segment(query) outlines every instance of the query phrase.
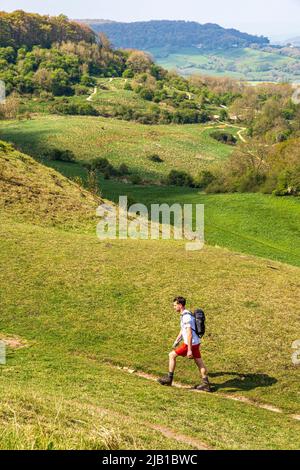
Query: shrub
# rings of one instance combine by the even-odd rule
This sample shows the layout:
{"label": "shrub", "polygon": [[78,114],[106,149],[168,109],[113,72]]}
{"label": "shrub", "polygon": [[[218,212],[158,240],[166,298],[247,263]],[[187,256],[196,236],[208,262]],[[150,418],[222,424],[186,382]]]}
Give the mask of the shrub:
{"label": "shrub", "polygon": [[125,163],[121,163],[123,164],[120,164],[118,171],[119,175],[122,176],[128,175],[130,172],[128,167]]}
{"label": "shrub", "polygon": [[249,170],[246,174],[242,175],[239,180],[236,181],[237,185],[237,191],[242,192],[254,192],[258,191],[260,187],[265,181],[265,175],[256,170]]}
{"label": "shrub", "polygon": [[120,165],[119,169],[115,168],[108,160],[109,159],[99,157],[92,161],[91,168],[103,174],[105,178],[105,179],[109,179],[111,177],[123,176],[129,173],[129,170],[126,164],[124,164],[124,163]]}
{"label": "shrub", "polygon": [[40,100],[44,102],[47,101],[53,101],[54,99],[53,94],[49,92],[44,90],[41,90],[39,94],[39,96]]}
{"label": "shrub", "polygon": [[132,184],[137,185],[142,184],[142,179],[140,175],[136,174],[131,176],[130,180]]}
{"label": "shrub", "polygon": [[79,96],[84,95],[88,95],[90,92],[90,88],[86,86],[78,84],[74,86],[75,95]]}
{"label": "shrub", "polygon": [[70,163],[74,163],[75,161],[75,157],[74,153],[70,150],[63,150],[56,148],[54,148],[49,150],[45,153],[45,157],[53,161],[61,161]]}
{"label": "shrub", "polygon": [[291,132],[288,130],[280,132],[279,132],[276,137],[276,141],[277,143],[281,143],[287,141],[289,139]]}
{"label": "shrub", "polygon": [[153,162],[156,163],[161,163],[165,161],[159,156],[160,155],[155,154],[153,155],[148,156],[148,159]]}
{"label": "shrub", "polygon": [[98,183],[96,170],[91,170],[88,172],[87,181],[87,189],[93,194],[98,196],[100,193]]}
{"label": "shrub", "polygon": [[124,86],[124,90],[130,91],[134,90],[133,89],[130,83],[128,82],[126,82]]}
{"label": "shrub", "polygon": [[122,75],[123,78],[133,78],[134,76],[134,71],[131,69],[129,68],[125,70]]}
{"label": "shrub", "polygon": [[141,98],[148,101],[152,101],[154,97],[154,94],[150,89],[142,88],[140,92],[140,94]]}
{"label": "shrub", "polygon": [[197,187],[201,189],[205,189],[210,185],[216,180],[216,176],[209,171],[208,170],[204,170],[202,171],[201,171],[197,179],[195,184],[196,186]]}
{"label": "shrub", "polygon": [[168,185],[179,186],[185,186],[194,187],[195,185],[193,177],[189,174],[187,172],[175,170],[171,170],[167,177],[166,181]]}
{"label": "shrub", "polygon": [[83,74],[85,75],[82,75],[80,82],[83,86],[88,87],[96,86],[97,82],[97,80],[93,77],[92,77],[87,74]]}
{"label": "shrub", "polygon": [[215,131],[210,134],[210,135],[212,138],[222,143],[230,145],[235,145],[237,142],[237,138],[230,133],[229,132],[219,131]]}
{"label": "shrub", "polygon": [[219,120],[222,121],[227,121],[229,117],[227,110],[223,108],[220,112]]}
{"label": "shrub", "polygon": [[113,167],[109,161],[107,160],[109,159],[99,157],[99,158],[94,159],[92,162],[92,168],[97,170],[101,172],[108,171],[106,170],[111,170]]}
{"label": "shrub", "polygon": [[51,108],[51,112],[54,113],[66,115],[85,115],[98,116],[99,114],[98,112],[91,104],[87,103],[66,103],[62,102],[64,103],[55,103]]}
{"label": "shrub", "polygon": [[50,90],[55,96],[72,95],[74,94],[74,91],[70,85],[70,80],[68,75],[63,69],[59,68],[54,70],[51,74],[51,81]]}
{"label": "shrub", "polygon": [[208,113],[204,112],[199,112],[198,110],[182,108],[177,111],[173,114],[173,122],[177,124],[187,124],[200,123],[204,123],[210,120]]}
{"label": "shrub", "polygon": [[293,170],[285,170],[279,174],[278,179],[277,185],[273,193],[278,196],[300,196],[300,166],[299,166]]}

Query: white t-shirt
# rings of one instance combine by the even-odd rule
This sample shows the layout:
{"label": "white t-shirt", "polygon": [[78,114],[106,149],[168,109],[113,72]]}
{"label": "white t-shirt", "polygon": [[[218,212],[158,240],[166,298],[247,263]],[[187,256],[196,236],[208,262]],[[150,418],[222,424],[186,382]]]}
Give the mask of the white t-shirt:
{"label": "white t-shirt", "polygon": [[192,346],[197,345],[201,343],[201,341],[195,330],[196,330],[196,325],[195,318],[191,313],[190,311],[186,310],[184,310],[181,315],[181,331],[183,338],[185,344],[188,345],[187,329],[190,328],[192,329]]}

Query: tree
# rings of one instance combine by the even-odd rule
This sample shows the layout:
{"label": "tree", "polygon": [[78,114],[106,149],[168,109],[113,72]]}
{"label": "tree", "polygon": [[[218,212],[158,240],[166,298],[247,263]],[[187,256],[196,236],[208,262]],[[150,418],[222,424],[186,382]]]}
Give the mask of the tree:
{"label": "tree", "polygon": [[104,49],[110,50],[112,49],[112,45],[107,35],[102,32],[98,33],[98,36],[100,44]]}
{"label": "tree", "polygon": [[20,103],[19,97],[16,93],[12,93],[9,97],[7,97],[4,103],[0,104],[0,118],[5,119],[15,119],[17,116],[19,111]]}
{"label": "tree", "polygon": [[72,89],[70,85],[69,84],[69,78],[67,73],[62,69],[56,69],[58,70],[54,70],[51,74],[51,92],[56,96],[68,95],[72,94]]}
{"label": "tree", "polygon": [[127,67],[128,67],[135,72],[133,73],[138,73],[149,72],[153,64],[153,60],[150,55],[150,54],[140,51],[134,51],[130,53],[130,54],[127,61]]}

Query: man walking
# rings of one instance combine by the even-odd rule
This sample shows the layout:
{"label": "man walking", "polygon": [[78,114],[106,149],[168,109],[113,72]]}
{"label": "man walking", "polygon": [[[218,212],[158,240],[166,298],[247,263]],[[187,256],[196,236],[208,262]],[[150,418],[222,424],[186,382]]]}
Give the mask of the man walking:
{"label": "man walking", "polygon": [[[196,323],[194,315],[186,309],[186,299],[182,297],[178,297],[174,299],[174,310],[178,313],[180,313],[180,318],[181,330],[173,346],[173,350],[169,355],[169,374],[157,381],[162,385],[167,386],[172,386],[176,364],[176,360],[178,356],[185,357],[189,359],[194,359],[203,382],[202,384],[195,387],[197,391],[211,392],[207,369],[201,357],[200,346],[201,341],[196,332]],[[179,343],[183,340],[183,344],[179,347]]]}

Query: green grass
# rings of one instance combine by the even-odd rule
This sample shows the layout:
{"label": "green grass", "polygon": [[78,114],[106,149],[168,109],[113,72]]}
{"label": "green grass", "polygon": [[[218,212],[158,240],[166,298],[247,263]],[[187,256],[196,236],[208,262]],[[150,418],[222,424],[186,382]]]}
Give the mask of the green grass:
{"label": "green grass", "polygon": [[[168,241],[99,241],[88,225],[75,231],[66,223],[69,219],[65,206],[65,201],[76,200],[78,219],[82,216],[78,199],[82,198],[82,211],[87,211],[80,187],[73,185],[56,173],[7,148],[0,162],[2,191],[0,197],[0,300],[1,306],[0,337],[9,343],[7,365],[1,366],[0,448],[5,449],[183,449],[195,447],[186,443],[187,438],[197,439],[215,449],[299,449],[299,422],[291,418],[290,414],[299,413],[299,371],[291,362],[291,345],[299,335],[299,268],[273,262],[271,270],[269,261],[207,246],[201,252],[186,252],[182,242]],[[180,293],[187,296],[190,308],[201,305],[207,313],[207,332],[203,345],[203,354],[217,393],[210,395],[196,394],[180,389],[167,389],[112,366],[129,367],[158,375],[167,369],[167,354],[178,331],[179,318],[172,310],[172,298]],[[199,381],[196,370],[191,362],[181,360],[178,364],[176,379],[191,385]],[[283,409],[281,414],[222,398],[221,391],[235,397],[247,397],[259,404],[269,404]],[[35,213],[35,226],[32,222],[33,209]]]}
{"label": "green grass", "polygon": [[299,60],[273,52],[267,52],[250,48],[240,49],[230,49],[223,51],[218,50],[206,51],[192,47],[179,49],[178,51],[169,53],[163,49],[154,49],[150,51],[154,56],[158,64],[168,69],[176,69],[184,75],[189,75],[195,73],[220,76],[230,76],[234,78],[252,81],[268,81],[287,80],[295,82],[300,80],[300,73],[292,72],[289,67],[299,64]]}
{"label": "green grass", "polygon": [[142,99],[135,91],[123,89],[126,83],[131,83],[132,79],[115,78],[113,79],[97,79],[98,86],[96,95],[93,98],[91,103],[98,109],[105,110],[109,112],[119,106],[125,106],[145,113],[149,112],[150,113],[155,103]]}
{"label": "green grass", "polygon": [[[241,403],[232,402],[215,395],[198,395],[175,389],[169,390],[106,365],[107,361],[157,374],[164,372],[167,366],[167,353],[178,330],[178,319],[171,310],[171,299],[177,293],[185,293],[191,305],[201,304],[206,310],[208,321],[208,333],[204,342],[203,353],[217,390],[282,407],[288,413],[299,412],[298,371],[291,364],[291,345],[298,333],[297,307],[299,300],[295,280],[299,274],[299,269],[281,265],[278,271],[270,271],[265,261],[252,258],[245,259],[233,253],[209,248],[198,254],[186,254],[183,244],[172,242],[99,242],[95,235],[86,235],[24,224],[11,223],[6,219],[1,222],[1,335],[5,337],[16,335],[27,342],[28,348],[9,350],[8,363],[1,370],[1,448],[171,448],[187,448],[186,444],[172,443],[153,431],[149,423],[166,427],[219,449],[299,448],[299,423],[284,415],[279,415]],[[192,385],[199,380],[193,364],[180,360],[176,378]],[[104,443],[102,426],[107,430],[109,442]]]}
{"label": "green grass", "polygon": [[[205,204],[205,239],[208,244],[221,246],[232,250],[294,265],[300,267],[300,249],[298,241],[300,230],[300,198],[280,198],[273,196],[261,194],[231,194],[207,195],[195,189],[186,188],[155,186],[138,186],[99,178],[99,186],[102,196],[117,203],[120,195],[127,195],[130,201],[134,201],[146,204],[148,208],[154,203]],[[86,172],[80,165],[52,162],[51,166],[69,178],[80,177],[84,182],[86,178]]]}
{"label": "green grass", "polygon": [[[39,116],[31,120],[4,122],[0,123],[0,138],[12,142],[22,151],[39,158],[47,148],[54,147],[73,150],[78,160],[83,161],[90,161],[96,157],[107,157],[112,164],[117,165],[124,162],[128,165],[132,172],[151,180],[157,180],[174,168],[188,171],[195,175],[201,170],[228,158],[233,151],[232,147],[218,142],[210,137],[211,125],[156,125],[150,126],[111,119],[88,117]],[[152,154],[157,154],[165,161],[160,164],[151,162],[148,158]],[[227,128],[236,134],[237,128]]]}
{"label": "green grass", "polygon": [[[148,126],[109,119],[104,119],[85,117],[73,117],[41,116],[33,120],[17,122],[15,121],[0,123],[0,136],[12,142],[24,151],[39,158],[48,146],[74,150],[77,160],[88,161],[98,156],[106,157],[115,165],[125,162],[133,172],[154,181],[165,175],[174,167],[189,171],[194,175],[202,168],[219,162],[227,158],[232,148],[216,141],[210,137],[211,129],[200,125],[176,126]],[[155,202],[205,203],[206,216],[206,239],[209,244],[222,246],[237,251],[289,263],[300,266],[300,255],[298,239],[300,227],[298,198],[276,198],[271,196],[256,194],[210,195],[200,194],[197,190],[156,186],[139,187],[114,181],[100,180],[99,185],[104,197],[117,201],[119,195],[127,194],[136,201],[148,204]],[[56,163],[50,164],[68,177],[80,176],[85,178],[86,172],[80,165]],[[159,154],[165,161],[161,164],[152,163],[147,157],[154,153]]]}
{"label": "green grass", "polygon": [[128,195],[136,201],[144,203],[149,207],[151,203],[205,204],[205,237],[207,242],[212,245],[218,245],[233,250],[300,266],[300,247],[299,243],[300,225],[300,198],[281,198],[260,194],[234,194],[206,195],[195,190],[186,188],[166,187],[136,187],[110,181],[102,180],[100,184],[103,196],[117,202],[119,194]]}

